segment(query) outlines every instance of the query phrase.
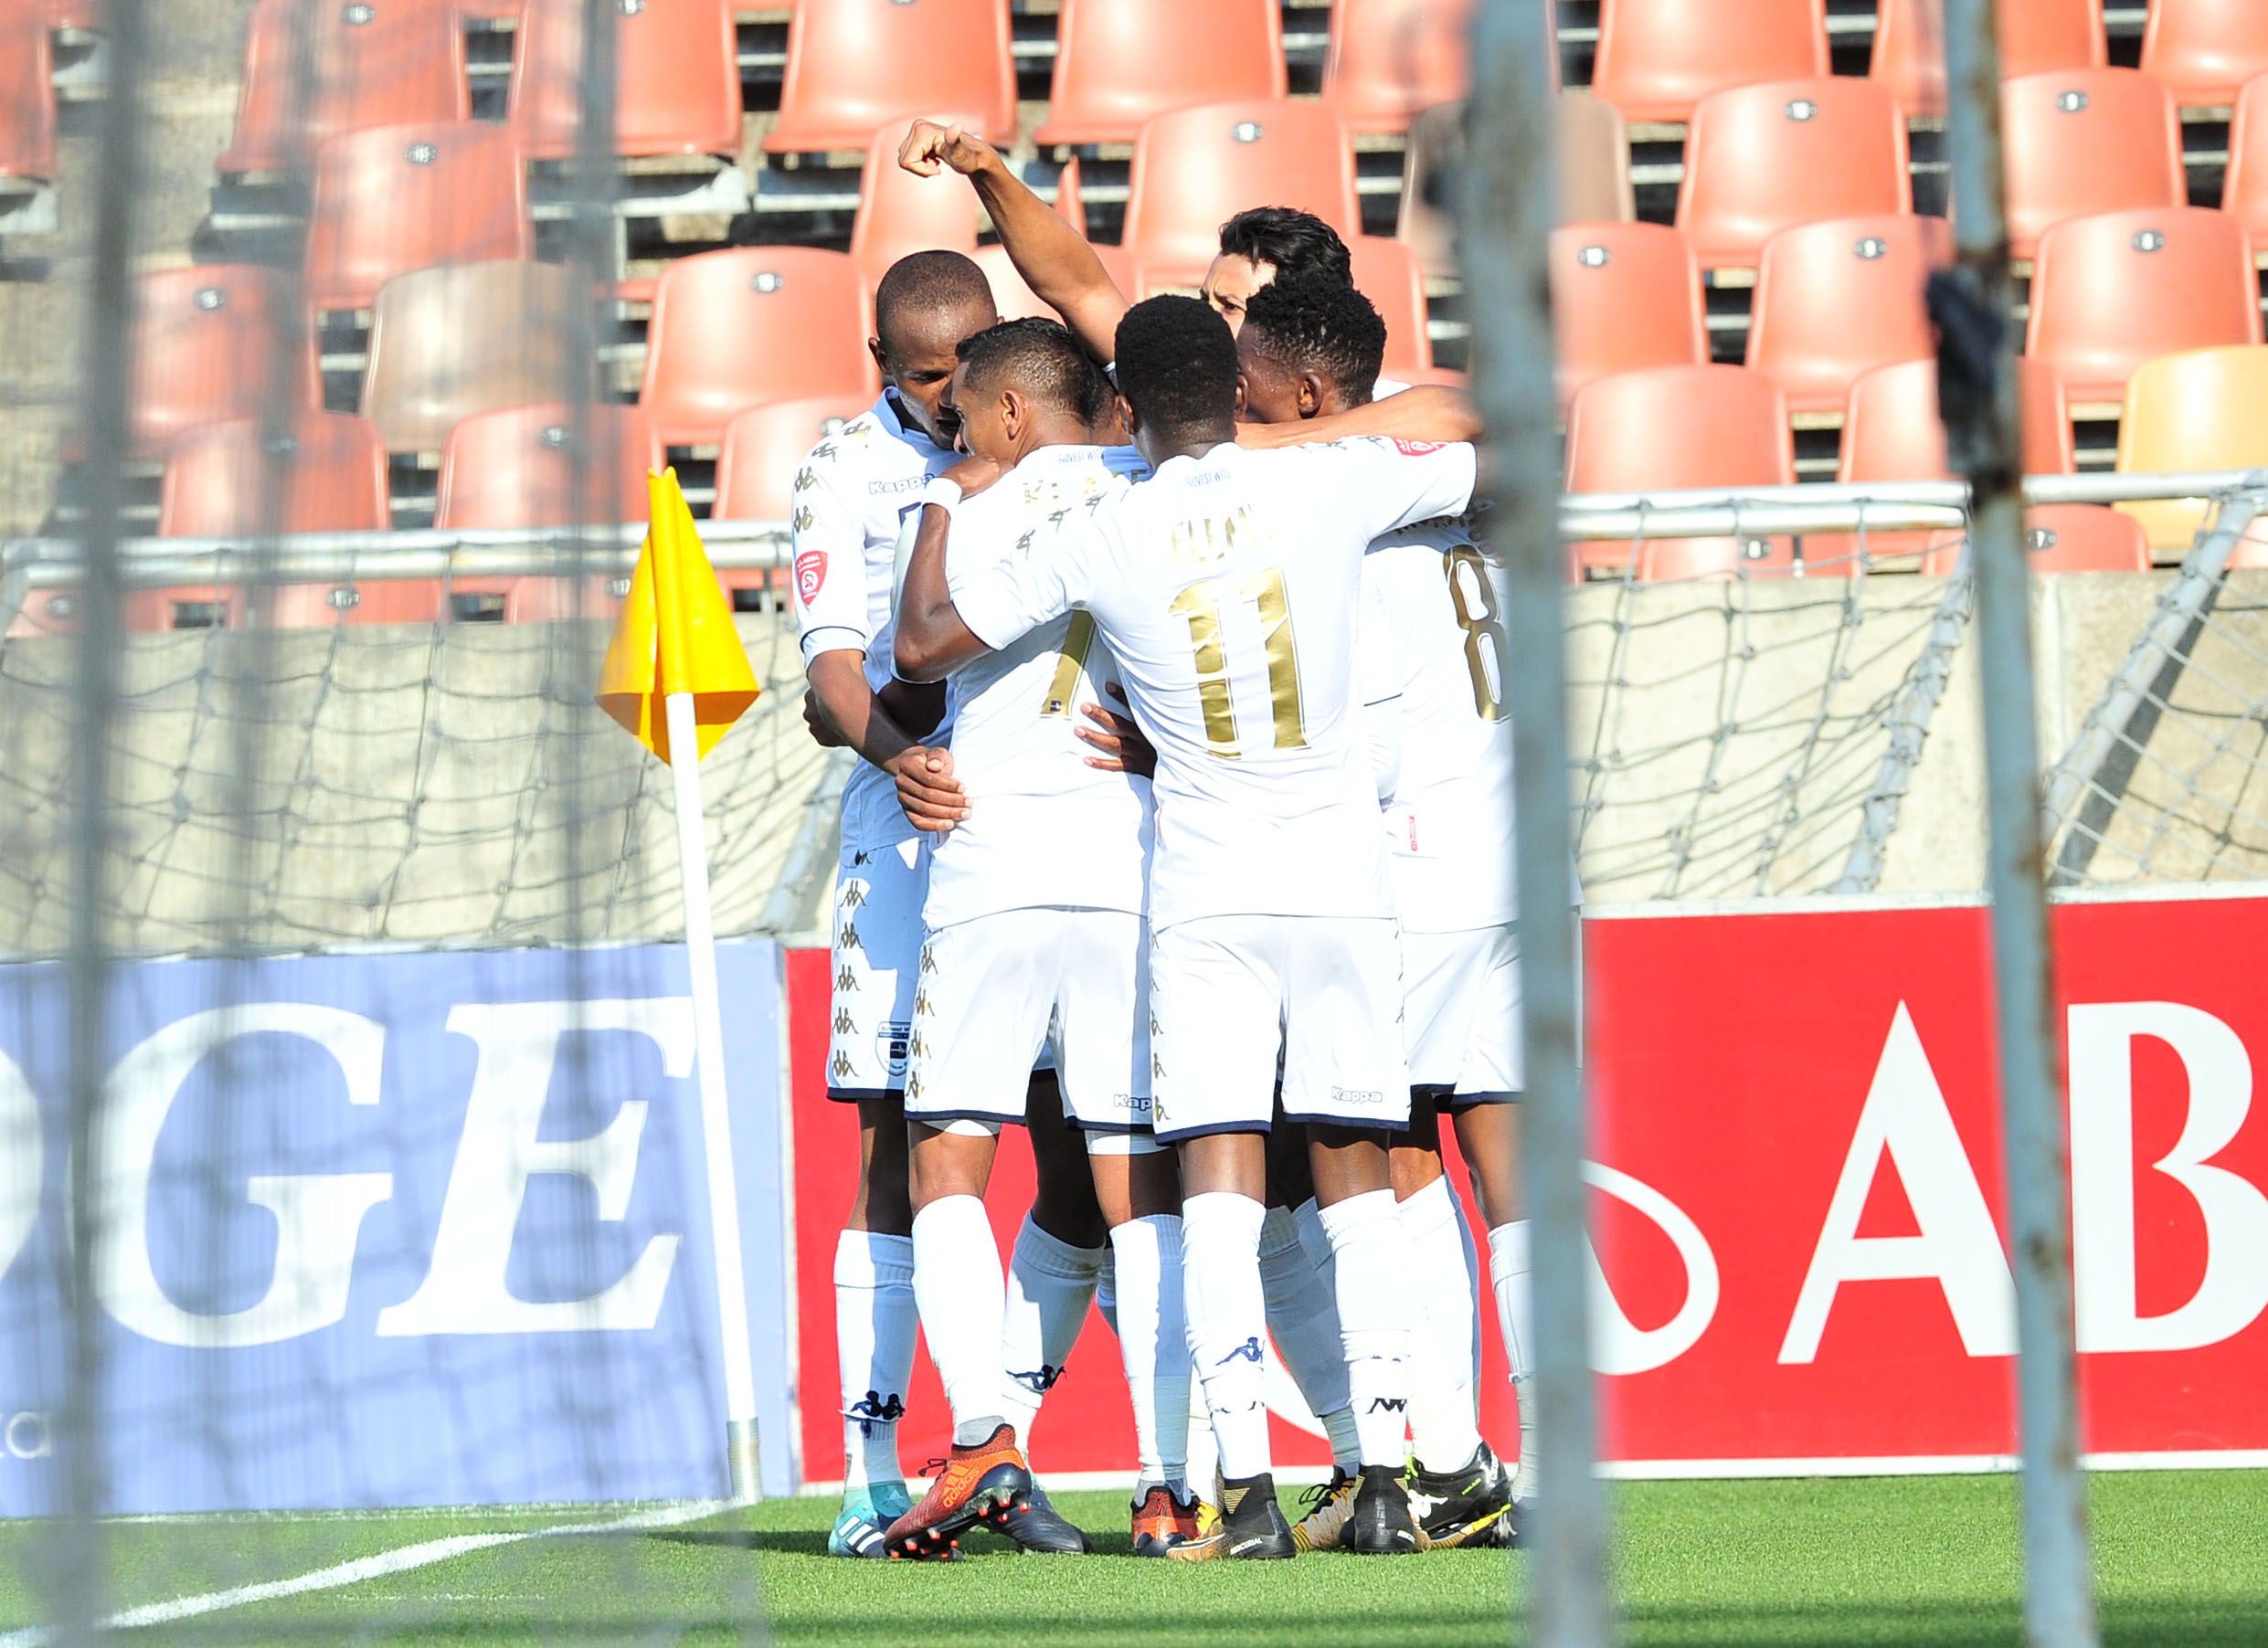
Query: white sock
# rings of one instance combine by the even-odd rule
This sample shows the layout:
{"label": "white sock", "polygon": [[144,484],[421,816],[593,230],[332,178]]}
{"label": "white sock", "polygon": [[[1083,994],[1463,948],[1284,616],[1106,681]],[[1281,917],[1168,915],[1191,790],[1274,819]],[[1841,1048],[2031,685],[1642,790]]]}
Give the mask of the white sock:
{"label": "white sock", "polygon": [[913,1221],[914,1287],[923,1328],[954,1420],[957,1444],[966,1446],[980,1442],[1003,1417],[999,1399],[999,1352],[1003,1289],[998,1252],[982,1200],[973,1195],[953,1195],[934,1201],[916,1214]]}
{"label": "white sock", "polygon": [[1189,1343],[1211,1415],[1222,1474],[1235,1480],[1268,1473],[1271,1463],[1260,1345],[1266,1315],[1257,1264],[1257,1248],[1265,1210],[1260,1201],[1232,1192],[1204,1192],[1187,1198],[1183,1210],[1183,1267]]}
{"label": "white sock", "polygon": [[1027,1213],[1019,1231],[1009,1267],[1001,1336],[998,1344],[1002,1409],[1026,1443],[1045,1394],[1059,1376],[1086,1318],[1108,1248],[1076,1249],[1041,1230]]}
{"label": "white sock", "polygon": [[913,1244],[908,1237],[847,1230],[839,1235],[833,1275],[836,1299],[836,1332],[844,1421],[846,1490],[904,1480],[896,1449],[896,1429],[910,1377],[917,1325],[913,1283]]}
{"label": "white sock", "polygon": [[1350,1402],[1346,1361],[1329,1272],[1319,1267],[1303,1240],[1296,1216],[1286,1209],[1266,1209],[1259,1246],[1259,1268],[1267,1310],[1268,1327],[1278,1355],[1311,1410],[1323,1423],[1332,1443],[1336,1463],[1351,1471],[1359,1462],[1359,1442]]}
{"label": "white sock", "polygon": [[1156,1213],[1111,1228],[1111,1248],[1120,1293],[1116,1318],[1134,1416],[1139,1473],[1137,1495],[1149,1482],[1162,1482],[1180,1495],[1186,1492],[1191,1373],[1182,1293],[1182,1220],[1176,1215]]}
{"label": "white sock", "polygon": [[1409,1257],[1392,1189],[1383,1188],[1357,1195],[1320,1210],[1320,1219],[1332,1241],[1339,1319],[1363,1465],[1402,1467],[1406,1458],[1404,1439],[1407,1419],[1409,1330]]}
{"label": "white sock", "polygon": [[1421,1468],[1439,1474],[1458,1470],[1473,1458],[1479,1445],[1471,1349],[1478,1315],[1476,1294],[1458,1235],[1465,1223],[1446,1175],[1400,1202],[1397,1210],[1408,1252],[1412,1345],[1409,1372],[1409,1427],[1414,1450]]}
{"label": "white sock", "polygon": [[1221,1496],[1219,1490],[1220,1463],[1217,1445],[1202,1381],[1192,1378],[1187,1406],[1188,1418],[1187,1479],[1191,1491],[1206,1502],[1219,1506]]}
{"label": "white sock", "polygon": [[1532,1385],[1534,1333],[1531,1274],[1530,1223],[1522,1219],[1498,1226],[1489,1231],[1490,1276],[1518,1406],[1521,1440],[1514,1484],[1515,1497],[1524,1502],[1536,1493],[1537,1434]]}

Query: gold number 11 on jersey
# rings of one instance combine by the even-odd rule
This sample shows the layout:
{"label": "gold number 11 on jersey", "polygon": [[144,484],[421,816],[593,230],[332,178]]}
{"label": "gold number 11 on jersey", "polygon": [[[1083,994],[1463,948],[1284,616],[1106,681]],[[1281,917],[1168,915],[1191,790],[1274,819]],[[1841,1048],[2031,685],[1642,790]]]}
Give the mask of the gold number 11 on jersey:
{"label": "gold number 11 on jersey", "polygon": [[[1241,752],[1231,693],[1229,667],[1220,621],[1221,580],[1212,578],[1188,586],[1174,599],[1170,609],[1186,618],[1190,628],[1209,754],[1234,760]],[[1263,629],[1276,749],[1306,747],[1292,621],[1281,569],[1271,566],[1245,579],[1235,590],[1235,599],[1255,604]]]}

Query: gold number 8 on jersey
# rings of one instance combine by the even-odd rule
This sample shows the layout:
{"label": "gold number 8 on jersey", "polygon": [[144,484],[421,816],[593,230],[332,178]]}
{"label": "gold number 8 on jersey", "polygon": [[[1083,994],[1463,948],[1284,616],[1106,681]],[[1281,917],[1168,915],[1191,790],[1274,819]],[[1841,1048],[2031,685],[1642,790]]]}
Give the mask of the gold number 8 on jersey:
{"label": "gold number 8 on jersey", "polygon": [[1503,718],[1502,687],[1508,662],[1508,650],[1493,583],[1479,550],[1467,544],[1444,552],[1444,569],[1458,624],[1465,635],[1465,652],[1472,683],[1477,713],[1484,720],[1493,722]]}

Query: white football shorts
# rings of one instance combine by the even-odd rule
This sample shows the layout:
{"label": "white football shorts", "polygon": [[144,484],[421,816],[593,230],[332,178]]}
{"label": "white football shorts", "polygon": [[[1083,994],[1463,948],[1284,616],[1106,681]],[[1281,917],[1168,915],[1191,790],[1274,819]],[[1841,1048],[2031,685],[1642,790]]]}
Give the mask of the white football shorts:
{"label": "white football shorts", "polygon": [[928,932],[920,952],[906,1099],[907,1116],[935,1125],[949,1121],[1023,1122],[1034,1060],[1052,1044],[1066,1119],[1088,1132],[1148,1132],[1150,1117],[1150,1043],[1146,1009],[1147,960],[1143,918],[1129,912],[1044,906],[993,913]]}
{"label": "white football shorts", "polygon": [[1152,1074],[1156,1136],[1167,1141],[1221,1132],[1267,1132],[1272,1117],[1280,1053],[1284,1113],[1288,1120],[1400,1129],[1409,1121],[1409,1087],[1402,1047],[1400,946],[1392,919],[1240,914],[1193,918],[1156,932],[1150,953]]}
{"label": "white football shorts", "polygon": [[828,1095],[836,1100],[853,1101],[896,1096],[905,1083],[927,875],[917,839],[863,851],[845,849],[839,861],[832,945],[832,1032],[828,1067]]}
{"label": "white football shorts", "polygon": [[1444,1109],[1516,1100],[1523,1089],[1521,973],[1516,924],[1507,924],[1453,932],[1403,933],[1404,1025],[1410,1083],[1415,1092],[1435,1098]]}

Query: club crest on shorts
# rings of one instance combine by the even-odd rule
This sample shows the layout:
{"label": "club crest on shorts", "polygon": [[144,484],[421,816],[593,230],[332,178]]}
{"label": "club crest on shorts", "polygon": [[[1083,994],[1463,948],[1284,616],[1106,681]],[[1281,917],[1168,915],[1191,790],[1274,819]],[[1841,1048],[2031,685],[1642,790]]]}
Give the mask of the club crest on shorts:
{"label": "club crest on shorts", "polygon": [[896,1020],[884,1023],[876,1031],[876,1056],[883,1061],[893,1077],[902,1077],[906,1072],[911,1026],[907,1021]]}

